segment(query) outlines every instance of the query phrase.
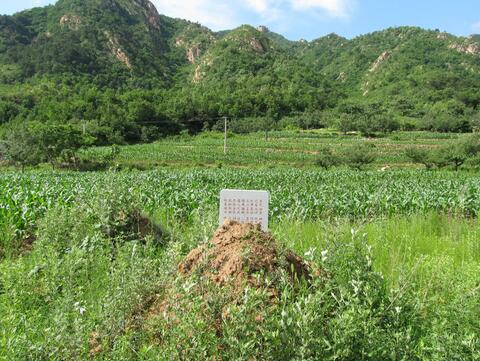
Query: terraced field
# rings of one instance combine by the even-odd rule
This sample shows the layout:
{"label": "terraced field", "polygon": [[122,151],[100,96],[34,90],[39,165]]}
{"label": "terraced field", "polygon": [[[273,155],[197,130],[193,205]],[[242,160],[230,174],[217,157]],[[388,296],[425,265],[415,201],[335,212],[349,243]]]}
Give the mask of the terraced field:
{"label": "terraced field", "polygon": [[[366,140],[358,135],[343,135],[328,131],[285,131],[283,132],[271,132],[266,140],[264,133],[257,133],[246,135],[234,135],[228,138],[228,150],[225,156],[223,146],[223,134],[217,133],[204,133],[199,136],[187,136],[170,138],[155,143],[123,147],[118,161],[122,164],[149,168],[159,166],[173,165],[178,166],[215,166],[222,165],[246,167],[284,166],[305,167],[313,166],[319,150],[327,146],[337,149],[343,149],[351,147],[357,144],[369,144],[377,157],[372,168],[378,168],[388,165],[398,168],[413,167],[405,155],[405,150],[410,147],[433,148],[464,136],[453,134],[438,134],[422,132],[397,133],[389,137]],[[108,152],[108,149],[99,149],[95,152]]]}

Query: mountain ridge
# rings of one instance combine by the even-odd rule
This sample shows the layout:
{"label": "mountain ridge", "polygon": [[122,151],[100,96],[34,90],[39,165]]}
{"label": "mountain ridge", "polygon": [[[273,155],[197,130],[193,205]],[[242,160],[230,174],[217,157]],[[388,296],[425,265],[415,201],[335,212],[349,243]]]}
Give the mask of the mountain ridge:
{"label": "mountain ridge", "polygon": [[[219,116],[285,118],[305,114],[319,118],[317,126],[328,125],[330,118],[343,114],[355,116],[380,112],[396,118],[403,125],[412,123],[416,126],[427,118],[456,117],[473,117],[480,108],[480,44],[477,36],[459,37],[446,33],[414,27],[390,28],[348,39],[333,33],[310,41],[292,41],[261,26],[244,25],[228,31],[215,32],[197,23],[161,15],[149,0],[60,0],[54,5],[28,10],[9,16],[0,16],[0,84],[4,84],[0,97],[0,123],[33,118],[40,112],[44,121],[62,121],[56,114],[47,115],[38,108],[51,106],[36,97],[25,105],[12,90],[20,87],[53,98],[59,97],[55,93],[41,90],[40,84],[61,83],[79,98],[83,93],[72,84],[78,84],[95,92],[110,90],[115,94],[137,94],[145,108],[136,115],[122,116],[135,127],[139,120],[174,124],[173,128],[188,126],[197,129]],[[110,124],[115,121],[100,111],[81,112],[70,110],[65,112],[63,121],[87,119]],[[112,96],[111,102],[120,104],[127,101],[120,96]],[[60,98],[51,101],[56,104],[63,103]],[[125,114],[125,109],[118,109],[118,114]],[[123,134],[125,130],[123,124],[119,132]]]}

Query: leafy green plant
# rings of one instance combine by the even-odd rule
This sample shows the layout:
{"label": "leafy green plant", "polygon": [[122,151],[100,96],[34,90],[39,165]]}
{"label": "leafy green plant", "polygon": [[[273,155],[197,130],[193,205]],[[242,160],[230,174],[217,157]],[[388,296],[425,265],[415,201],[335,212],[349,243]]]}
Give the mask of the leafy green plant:
{"label": "leafy green plant", "polygon": [[377,156],[372,152],[372,147],[366,144],[359,144],[355,146],[347,149],[346,149],[343,155],[345,163],[350,167],[359,170],[363,169],[366,166],[374,162]]}
{"label": "leafy green plant", "polygon": [[411,147],[406,150],[406,155],[412,162],[422,164],[429,170],[433,168],[435,164],[435,160],[433,158],[432,152],[428,150],[415,147]]}
{"label": "leafy green plant", "polygon": [[4,138],[1,151],[7,159],[24,167],[27,165],[37,165],[43,162],[47,162],[51,163],[53,167],[59,162],[77,163],[77,151],[90,143],[91,139],[85,138],[78,129],[71,125],[49,124],[45,124],[37,122],[31,122],[27,124],[14,126],[7,131]]}
{"label": "leafy green plant", "polygon": [[324,168],[326,170],[339,165],[343,162],[340,156],[334,152],[331,148],[327,148],[325,147],[320,150],[315,161],[315,164],[320,167]]}

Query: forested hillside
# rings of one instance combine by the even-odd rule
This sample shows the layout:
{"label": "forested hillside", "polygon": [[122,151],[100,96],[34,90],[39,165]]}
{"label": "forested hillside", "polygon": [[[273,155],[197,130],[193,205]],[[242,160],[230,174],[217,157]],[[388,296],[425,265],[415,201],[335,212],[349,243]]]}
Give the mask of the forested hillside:
{"label": "forested hillside", "polygon": [[242,26],[233,30],[216,33],[201,25],[160,15],[149,0],[59,0],[56,5],[29,10],[10,16],[0,16],[0,121],[5,129],[27,121],[69,123],[86,128],[97,144],[147,141],[186,129],[193,131],[214,127],[219,117],[225,116],[244,120],[244,131],[283,126],[306,127],[336,126],[344,131],[360,130],[367,135],[399,129],[425,129],[441,131],[470,131],[480,123],[480,45],[478,36],[463,38],[440,32],[407,27],[389,29],[358,37],[351,40],[332,34],[313,41],[290,41],[264,27]]}

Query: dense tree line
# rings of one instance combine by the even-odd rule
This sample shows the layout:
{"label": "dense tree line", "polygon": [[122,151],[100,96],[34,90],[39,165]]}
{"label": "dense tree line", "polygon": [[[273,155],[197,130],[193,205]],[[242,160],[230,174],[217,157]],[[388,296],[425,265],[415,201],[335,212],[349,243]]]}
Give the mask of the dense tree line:
{"label": "dense tree line", "polygon": [[430,109],[419,119],[406,118],[376,102],[366,104],[350,102],[331,107],[325,101],[311,102],[312,97],[322,96],[313,89],[291,87],[286,92],[280,87],[265,87],[265,92],[257,93],[248,87],[242,90],[228,90],[204,86],[196,88],[183,88],[176,91],[131,89],[123,90],[104,89],[72,78],[71,83],[67,80],[46,82],[39,86],[32,86],[26,94],[16,94],[0,98],[0,119],[2,123],[20,123],[34,121],[61,124],[73,124],[86,129],[87,133],[96,139],[95,144],[100,145],[142,142],[147,142],[185,130],[194,133],[203,130],[217,129],[217,121],[224,116],[230,117],[232,131],[242,133],[272,129],[308,129],[328,127],[335,128],[344,133],[357,131],[368,137],[400,130],[425,130],[443,132],[469,132],[480,127],[480,113],[454,101],[438,104]]}

